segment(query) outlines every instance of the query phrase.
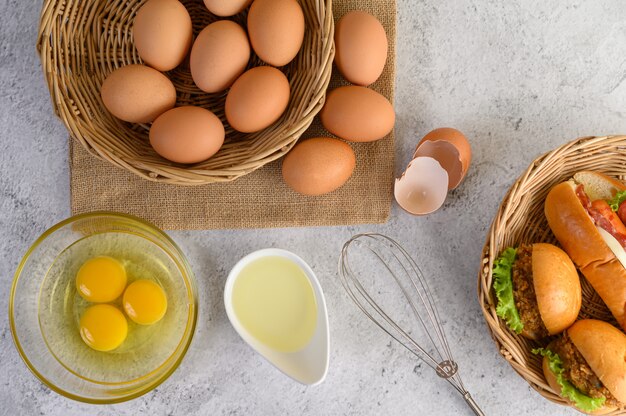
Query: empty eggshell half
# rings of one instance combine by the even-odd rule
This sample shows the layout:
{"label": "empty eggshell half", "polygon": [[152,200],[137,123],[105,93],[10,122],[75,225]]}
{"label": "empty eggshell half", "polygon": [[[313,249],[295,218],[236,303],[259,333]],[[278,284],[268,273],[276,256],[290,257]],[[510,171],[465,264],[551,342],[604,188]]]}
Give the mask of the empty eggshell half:
{"label": "empty eggshell half", "polygon": [[408,212],[415,215],[423,215],[431,213],[435,211],[441,207],[445,201],[448,189],[448,174],[438,161],[430,157],[417,157],[411,161],[401,176],[395,180],[394,195],[396,200],[401,207]]}
{"label": "empty eggshell half", "polygon": [[451,128],[438,128],[428,133],[419,143],[414,153],[413,158],[426,156],[431,157],[438,161],[447,172],[449,176],[449,180],[448,189],[452,190],[456,188],[464,178],[470,165],[472,154],[469,142],[465,136],[458,130]]}
{"label": "empty eggshell half", "polygon": [[451,143],[444,141],[425,141],[417,148],[414,154],[414,158],[419,157],[429,157],[434,159],[439,162],[442,167],[447,171],[449,178],[448,189],[453,189],[457,187],[463,177],[463,171],[458,149]]}

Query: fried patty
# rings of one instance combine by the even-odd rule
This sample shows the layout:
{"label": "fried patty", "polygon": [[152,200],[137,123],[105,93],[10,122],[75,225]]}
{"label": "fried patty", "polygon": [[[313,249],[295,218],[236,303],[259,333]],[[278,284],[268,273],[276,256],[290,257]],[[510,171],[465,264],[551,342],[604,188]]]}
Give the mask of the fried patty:
{"label": "fried patty", "polygon": [[617,407],[621,405],[613,396],[591,369],[582,355],[577,349],[565,331],[561,337],[555,341],[551,349],[558,354],[563,363],[564,371],[563,375],[568,380],[579,390],[588,396],[593,398],[606,397],[605,406],[615,406]]}
{"label": "fried patty", "polygon": [[543,338],[549,335],[544,323],[540,315],[537,302],[533,281],[532,268],[532,245],[521,244],[517,250],[517,261],[513,264],[512,273],[513,293],[516,306],[525,330],[527,333],[537,339]]}

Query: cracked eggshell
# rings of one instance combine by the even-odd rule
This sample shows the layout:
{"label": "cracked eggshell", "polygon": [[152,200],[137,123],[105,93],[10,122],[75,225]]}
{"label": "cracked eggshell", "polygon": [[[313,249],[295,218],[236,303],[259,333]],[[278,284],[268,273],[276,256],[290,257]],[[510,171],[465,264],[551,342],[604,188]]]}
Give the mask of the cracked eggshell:
{"label": "cracked eggshell", "polygon": [[395,199],[402,208],[413,215],[425,215],[434,212],[442,206],[446,198],[448,190],[448,174],[438,161],[430,157],[417,157],[411,161],[401,176],[395,180],[394,193]]}
{"label": "cracked eggshell", "polygon": [[448,189],[452,190],[456,188],[464,178],[470,165],[472,154],[469,142],[465,136],[459,131],[453,128],[438,128],[427,134],[419,143],[412,158],[423,157],[431,157],[438,161],[447,172],[449,176],[449,180]]}

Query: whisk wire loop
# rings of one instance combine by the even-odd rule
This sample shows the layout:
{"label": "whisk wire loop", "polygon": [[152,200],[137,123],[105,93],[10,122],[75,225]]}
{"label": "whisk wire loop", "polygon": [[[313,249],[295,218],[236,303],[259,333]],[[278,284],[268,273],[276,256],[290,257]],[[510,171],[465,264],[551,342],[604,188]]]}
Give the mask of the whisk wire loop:
{"label": "whisk wire loop", "polygon": [[[402,292],[404,297],[408,303],[417,319],[423,328],[425,333],[433,344],[435,342],[432,337],[426,323],[423,319],[421,314],[418,313],[417,308],[406,289],[402,284],[398,277],[392,270],[389,264],[385,262],[383,258],[376,252],[372,248],[368,246],[368,249],[380,260],[396,282]],[[385,319],[391,323],[393,327],[403,335],[410,343],[414,345],[433,363],[432,368],[435,370],[439,363],[444,360],[438,350],[434,350],[438,356],[438,360],[422,348],[409,336],[404,332],[402,328],[389,318]],[[368,300],[372,306],[378,310],[383,311],[373,301],[371,297],[367,296]],[[394,253],[393,255],[408,275],[408,272],[404,266]],[[383,310],[384,317],[387,317]],[[421,296],[418,291],[418,295]]]}
{"label": "whisk wire loop", "polygon": [[[339,261],[339,274],[342,284],[350,298],[369,319],[409,351],[419,358],[450,384],[459,392],[476,415],[485,416],[465,388],[458,371],[458,366],[453,358],[432,293],[420,267],[401,245],[389,237],[374,233],[357,234],[344,244]],[[364,274],[373,275],[378,284],[383,277],[376,274],[372,268],[358,274],[352,266],[353,261],[358,262],[359,266],[364,267],[362,262],[365,258],[351,259],[350,252],[357,249],[352,246],[364,248],[368,256],[377,260],[382,267],[382,274],[389,274],[399,289],[425,335],[424,340],[430,341],[431,348],[426,348],[418,342],[389,315],[364,286],[362,282]]]}

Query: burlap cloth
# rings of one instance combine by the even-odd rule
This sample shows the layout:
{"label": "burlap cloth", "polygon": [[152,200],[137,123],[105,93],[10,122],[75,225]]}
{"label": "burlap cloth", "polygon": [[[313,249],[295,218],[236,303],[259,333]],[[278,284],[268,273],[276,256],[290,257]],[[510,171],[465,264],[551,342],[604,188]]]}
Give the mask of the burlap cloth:
{"label": "burlap cloth", "polygon": [[[71,209],[73,214],[101,210],[123,212],[143,218],[164,229],[174,230],[193,229],[243,228],[338,225],[385,222],[389,215],[392,197],[394,152],[394,132],[387,137],[374,143],[352,144],[357,157],[357,166],[353,175],[343,187],[327,195],[316,197],[301,196],[290,190],[282,181],[279,161],[273,162],[254,172],[232,182],[190,187],[155,183],[140,178],[91,155],[74,140],[70,139],[70,167]],[[395,69],[396,7],[395,0],[335,0],[333,10],[336,21],[348,11],[357,9],[368,11],[379,19],[385,28],[389,42],[389,50],[385,70],[377,82],[370,86],[393,102]],[[300,140],[317,136],[331,136],[316,118]],[[335,70],[330,83],[330,89],[347,84]]]}

